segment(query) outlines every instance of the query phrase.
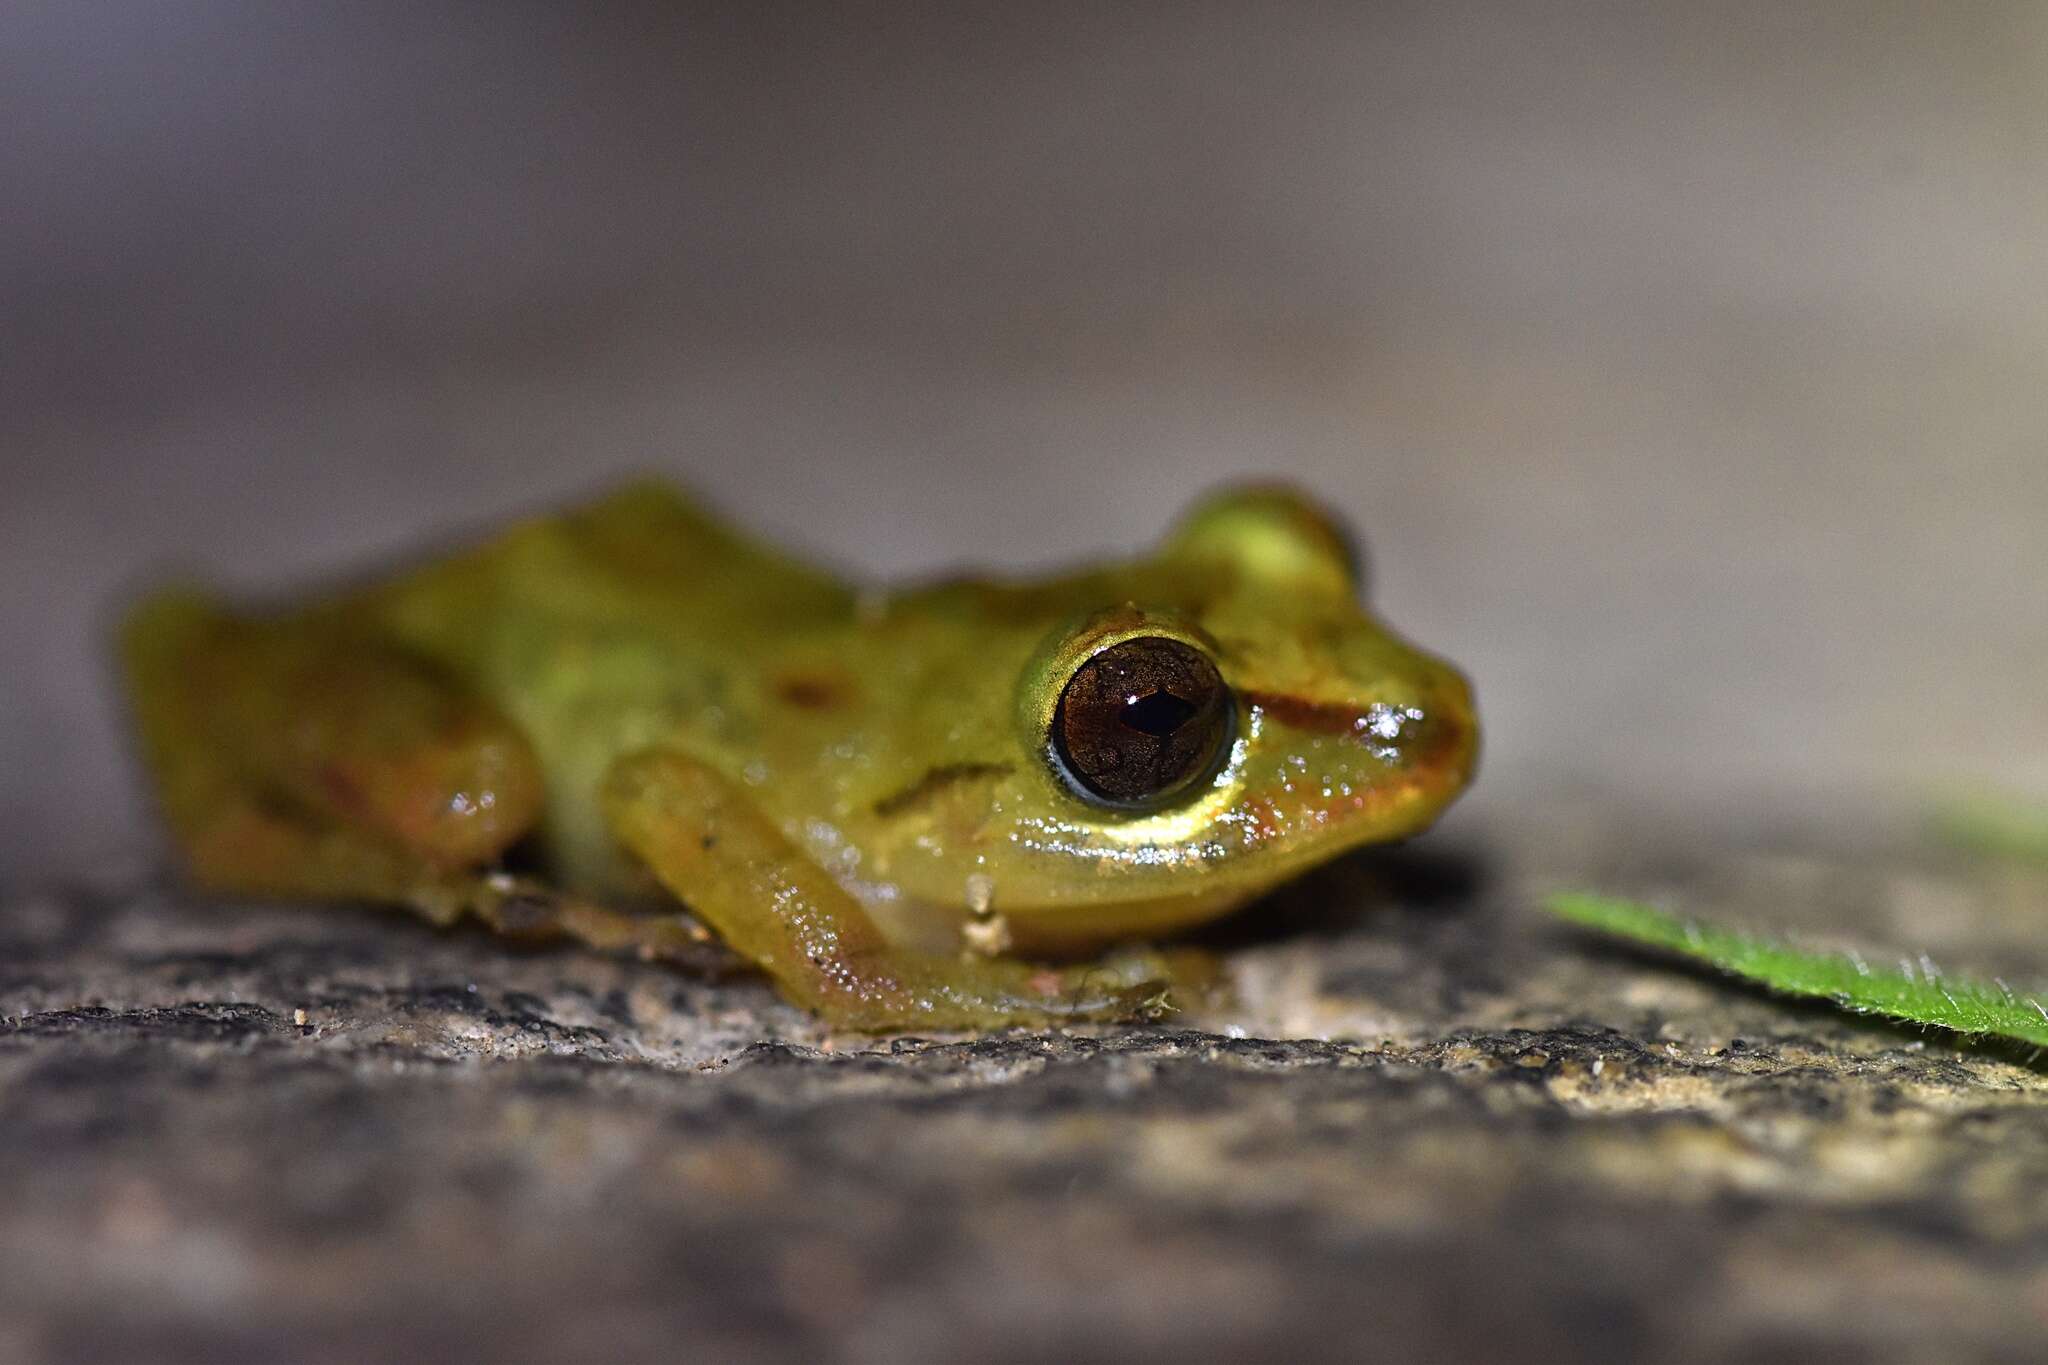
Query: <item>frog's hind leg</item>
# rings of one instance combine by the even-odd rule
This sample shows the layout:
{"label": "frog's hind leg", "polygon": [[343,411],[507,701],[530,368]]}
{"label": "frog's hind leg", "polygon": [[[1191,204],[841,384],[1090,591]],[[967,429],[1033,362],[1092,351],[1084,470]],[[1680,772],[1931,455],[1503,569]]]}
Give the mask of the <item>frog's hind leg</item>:
{"label": "frog's hind leg", "polygon": [[265,898],[368,901],[404,906],[443,926],[469,916],[502,934],[526,940],[571,938],[595,947],[703,965],[708,934],[694,919],[677,913],[638,916],[499,870],[500,855],[532,829],[541,809],[541,781],[536,761],[512,724],[446,677],[387,643],[309,622],[257,622],[225,612],[203,594],[176,592],[153,597],[128,619],[122,635],[123,660],[143,745],[162,809],[194,882],[224,894]]}
{"label": "frog's hind leg", "polygon": [[487,870],[539,816],[540,782],[532,755],[510,723],[421,662],[388,645],[312,623],[256,621],[227,614],[200,593],[178,592],[153,597],[128,618],[120,643],[141,740],[164,814],[195,882],[228,894],[303,899],[357,899],[404,904],[441,923],[470,912],[496,924],[516,902],[517,886]]}
{"label": "frog's hind leg", "polygon": [[606,817],[623,845],[639,856],[665,886],[714,927],[726,944],[769,974],[786,997],[837,1024],[863,1030],[986,1028],[1067,1020],[1129,1018],[1159,1007],[1165,982],[1097,966],[1061,969],[1005,959],[952,957],[908,951],[888,944],[862,906],[748,801],[744,793],[715,770],[674,751],[650,750],[621,760],[605,783]]}

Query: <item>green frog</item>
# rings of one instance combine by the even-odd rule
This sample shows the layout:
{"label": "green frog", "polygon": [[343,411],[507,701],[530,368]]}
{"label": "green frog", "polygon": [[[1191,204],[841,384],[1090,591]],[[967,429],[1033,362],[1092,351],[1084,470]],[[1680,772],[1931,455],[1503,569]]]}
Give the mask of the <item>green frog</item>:
{"label": "green frog", "polygon": [[746,537],[669,487],[649,481],[511,528],[449,557],[297,605],[235,609],[198,590],[172,589],[140,603],[122,629],[126,680],[161,807],[194,882],[232,896],[390,902],[445,924],[470,916],[507,935],[569,938],[650,958],[701,958],[705,925],[798,1005],[850,1030],[969,1029],[1128,1017],[1160,1004],[1176,970],[1166,956],[1121,948],[1220,916],[1341,851],[1420,832],[1468,785],[1478,734],[1469,686],[1455,669],[1394,636],[1363,609],[1355,544],[1328,511],[1286,487],[1231,488],[1199,502],[1151,553],[1043,579],[957,578],[893,588],[857,587]]}

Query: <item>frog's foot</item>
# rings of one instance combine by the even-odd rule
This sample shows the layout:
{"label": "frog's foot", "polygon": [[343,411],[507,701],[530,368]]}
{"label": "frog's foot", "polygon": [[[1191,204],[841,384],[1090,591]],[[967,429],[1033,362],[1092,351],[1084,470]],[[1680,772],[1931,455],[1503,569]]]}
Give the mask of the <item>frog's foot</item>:
{"label": "frog's foot", "polygon": [[[882,1033],[906,1028],[972,1029],[1163,1017],[1184,1003],[1189,979],[1158,954],[1133,952],[1083,966],[1064,967],[883,950],[825,965],[785,993],[840,1026]],[[531,941],[572,939],[599,949],[701,969],[731,958],[697,917],[682,912],[638,913],[606,907],[528,879],[492,873],[464,884],[443,887],[431,916],[444,923],[463,917],[477,919],[501,935]]]}
{"label": "frog's foot", "polygon": [[1064,967],[1008,960],[946,958],[932,955],[891,952],[865,956],[837,965],[825,986],[784,990],[839,1026],[877,1033],[913,1029],[966,1030],[1150,1019],[1169,1013],[1170,980],[1100,964]]}
{"label": "frog's foot", "polygon": [[[1159,1017],[1174,1009],[1183,988],[1155,954],[1133,954],[1084,966],[1060,967],[883,950],[821,967],[785,993],[840,1026],[879,1033],[907,1028],[970,1029]],[[423,913],[443,924],[471,917],[504,936],[532,942],[572,939],[594,948],[700,969],[734,961],[697,917],[683,912],[638,913],[604,906],[530,879],[494,874],[441,885],[413,900]]]}
{"label": "frog's foot", "polygon": [[421,911],[443,925],[465,917],[476,920],[501,936],[531,942],[571,940],[605,952],[630,954],[646,961],[662,961],[705,972],[734,965],[734,959],[718,945],[716,938],[695,916],[671,910],[642,913],[601,903],[532,878],[492,872],[442,886],[430,897],[414,897]]}
{"label": "frog's foot", "polygon": [[1180,946],[1171,948],[1128,947],[1114,951],[1081,969],[1100,978],[1106,975],[1152,992],[1145,1002],[1144,1018],[1164,1018],[1225,1004],[1232,996],[1223,963],[1216,954],[1200,948]]}

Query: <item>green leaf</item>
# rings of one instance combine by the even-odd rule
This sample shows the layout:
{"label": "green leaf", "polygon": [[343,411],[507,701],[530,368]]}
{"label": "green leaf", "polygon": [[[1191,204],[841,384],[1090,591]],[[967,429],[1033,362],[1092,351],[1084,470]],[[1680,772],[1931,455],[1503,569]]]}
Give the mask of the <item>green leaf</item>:
{"label": "green leaf", "polygon": [[1546,900],[1547,909],[1574,923],[1701,962],[1786,995],[1824,999],[1850,1011],[1943,1028],[1965,1035],[1992,1035],[2048,1048],[2048,1009],[2038,997],[2018,994],[2000,982],[1987,983],[1941,973],[1924,956],[1916,962],[1901,962],[1897,970],[1873,966],[1855,955],[1802,951],[1777,941],[1690,922],[1638,902],[1583,893],[1557,893]]}

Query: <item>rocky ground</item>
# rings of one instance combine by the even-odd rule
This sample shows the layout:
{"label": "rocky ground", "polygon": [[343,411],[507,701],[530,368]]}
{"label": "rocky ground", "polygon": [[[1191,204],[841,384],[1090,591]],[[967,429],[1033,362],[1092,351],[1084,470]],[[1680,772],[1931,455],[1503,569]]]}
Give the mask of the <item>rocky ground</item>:
{"label": "rocky ground", "polygon": [[1519,835],[1479,825],[1329,869],[1212,936],[1238,986],[1236,1005],[1162,1026],[973,1038],[834,1037],[716,960],[692,974],[570,950],[523,950],[373,912],[215,906],[160,889],[16,894],[0,913],[0,1360],[798,1360],[1271,1358],[1760,1360],[2036,1358],[2048,1329],[2048,1073],[2028,1057],[1783,1004],[1549,924],[1534,907],[1546,887],[1593,884],[1818,937],[1930,948],[1947,966],[2048,977],[2034,922],[2048,894],[2042,873],[1969,862],[1903,839],[1790,829],[1639,831],[1607,814],[1573,809]]}

